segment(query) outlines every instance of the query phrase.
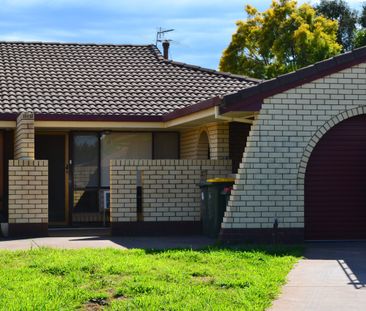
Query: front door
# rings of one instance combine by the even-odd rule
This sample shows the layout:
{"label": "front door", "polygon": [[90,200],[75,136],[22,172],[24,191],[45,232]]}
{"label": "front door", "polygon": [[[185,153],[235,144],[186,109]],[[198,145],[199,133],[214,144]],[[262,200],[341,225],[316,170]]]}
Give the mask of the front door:
{"label": "front door", "polygon": [[66,193],[65,177],[66,161],[66,154],[65,150],[66,142],[66,134],[38,134],[36,137],[35,151],[36,159],[41,159],[48,160],[49,170],[49,223],[55,225],[67,224],[66,199],[65,201]]}
{"label": "front door", "polygon": [[72,198],[72,203],[73,201],[71,212],[72,224],[77,226],[92,225],[98,225],[103,223],[103,213],[100,209],[99,199],[100,179],[100,139],[98,133],[86,132],[88,133],[75,133],[72,137],[72,173],[73,177]]}

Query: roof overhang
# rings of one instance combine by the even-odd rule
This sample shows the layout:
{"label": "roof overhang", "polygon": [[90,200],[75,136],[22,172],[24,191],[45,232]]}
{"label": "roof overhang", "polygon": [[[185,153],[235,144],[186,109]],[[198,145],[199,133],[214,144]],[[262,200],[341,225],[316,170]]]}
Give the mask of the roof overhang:
{"label": "roof overhang", "polygon": [[[39,116],[35,115],[35,128],[40,129],[75,130],[87,130],[91,129],[112,130],[125,129],[144,130],[153,129],[157,130],[161,129],[188,128],[217,121],[235,121],[240,119],[250,121],[249,124],[252,121],[257,113],[256,111],[233,111],[229,112],[224,115],[226,119],[217,118],[215,114],[215,109],[219,106],[213,106],[183,115],[175,118],[170,118],[166,121],[156,121],[143,118],[142,119],[124,118],[95,118],[91,120],[86,117],[76,118],[64,118],[60,117],[56,118],[48,118],[43,115]],[[15,114],[10,116],[0,115],[0,129],[12,129],[16,128],[16,119],[18,115]]]}
{"label": "roof overhang", "polygon": [[279,76],[278,77],[247,88],[235,93],[225,96],[220,104],[220,114],[226,115],[227,114],[234,111],[260,111],[264,99],[274,95],[302,85],[351,67],[357,65],[366,61],[366,47],[362,47],[354,50],[314,64],[290,73]]}
{"label": "roof overhang", "polygon": [[[39,114],[35,113],[35,127],[41,129],[51,128],[64,129],[123,129],[127,128],[134,129],[164,129],[177,127],[194,126],[198,124],[215,121],[215,108],[222,100],[218,97],[214,97],[194,105],[179,109],[165,115],[159,116],[144,116],[108,115],[76,115],[54,114]],[[14,128],[16,119],[19,114],[0,114],[0,128]]]}

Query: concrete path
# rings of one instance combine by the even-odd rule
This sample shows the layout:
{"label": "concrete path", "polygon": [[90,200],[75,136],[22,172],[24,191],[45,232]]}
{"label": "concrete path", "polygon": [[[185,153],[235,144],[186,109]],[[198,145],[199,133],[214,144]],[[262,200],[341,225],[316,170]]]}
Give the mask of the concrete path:
{"label": "concrete path", "polygon": [[333,243],[316,243],[308,244],[305,254],[305,259],[301,260],[290,273],[288,277],[288,283],[283,287],[282,292],[278,300],[276,300],[270,310],[275,311],[288,311],[293,310],[300,311],[304,310],[308,311],[340,311],[349,310],[351,311],[366,310],[366,242],[335,242]]}
{"label": "concrete path", "polygon": [[107,248],[128,249],[135,248],[156,249],[179,248],[194,248],[192,249],[202,248],[214,244],[215,240],[203,236],[165,237],[121,237],[99,236],[75,236],[73,237],[49,237],[28,239],[6,240],[0,238],[0,250],[22,250],[43,247],[48,247],[68,249],[89,248]]}

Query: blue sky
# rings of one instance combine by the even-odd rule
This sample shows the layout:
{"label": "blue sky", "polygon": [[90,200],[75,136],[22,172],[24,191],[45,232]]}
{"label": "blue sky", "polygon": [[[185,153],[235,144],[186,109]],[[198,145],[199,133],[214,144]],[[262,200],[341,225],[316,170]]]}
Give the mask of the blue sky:
{"label": "blue sky", "polygon": [[[221,53],[231,40],[231,34],[236,30],[235,21],[246,17],[243,8],[248,3],[264,11],[270,4],[270,0],[261,1],[257,0],[244,1],[240,0],[109,0],[0,0],[0,40],[79,42],[130,44],[149,44],[155,42],[156,29],[159,27],[176,29],[167,38],[172,39],[171,54],[172,59],[209,68],[217,69]],[[353,0],[348,2],[355,8],[359,8],[365,0]]]}

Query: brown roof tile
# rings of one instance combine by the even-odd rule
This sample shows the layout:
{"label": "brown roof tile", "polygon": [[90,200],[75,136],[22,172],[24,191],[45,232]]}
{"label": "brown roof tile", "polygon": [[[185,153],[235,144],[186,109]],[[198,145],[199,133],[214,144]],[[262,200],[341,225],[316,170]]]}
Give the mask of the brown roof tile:
{"label": "brown roof tile", "polygon": [[0,42],[0,114],[12,114],[24,111],[33,111],[37,114],[45,114],[115,116],[160,116],[195,104],[213,97],[226,95],[257,84],[258,80],[224,73],[176,62],[165,60],[154,45],[111,45],[20,42]]}

